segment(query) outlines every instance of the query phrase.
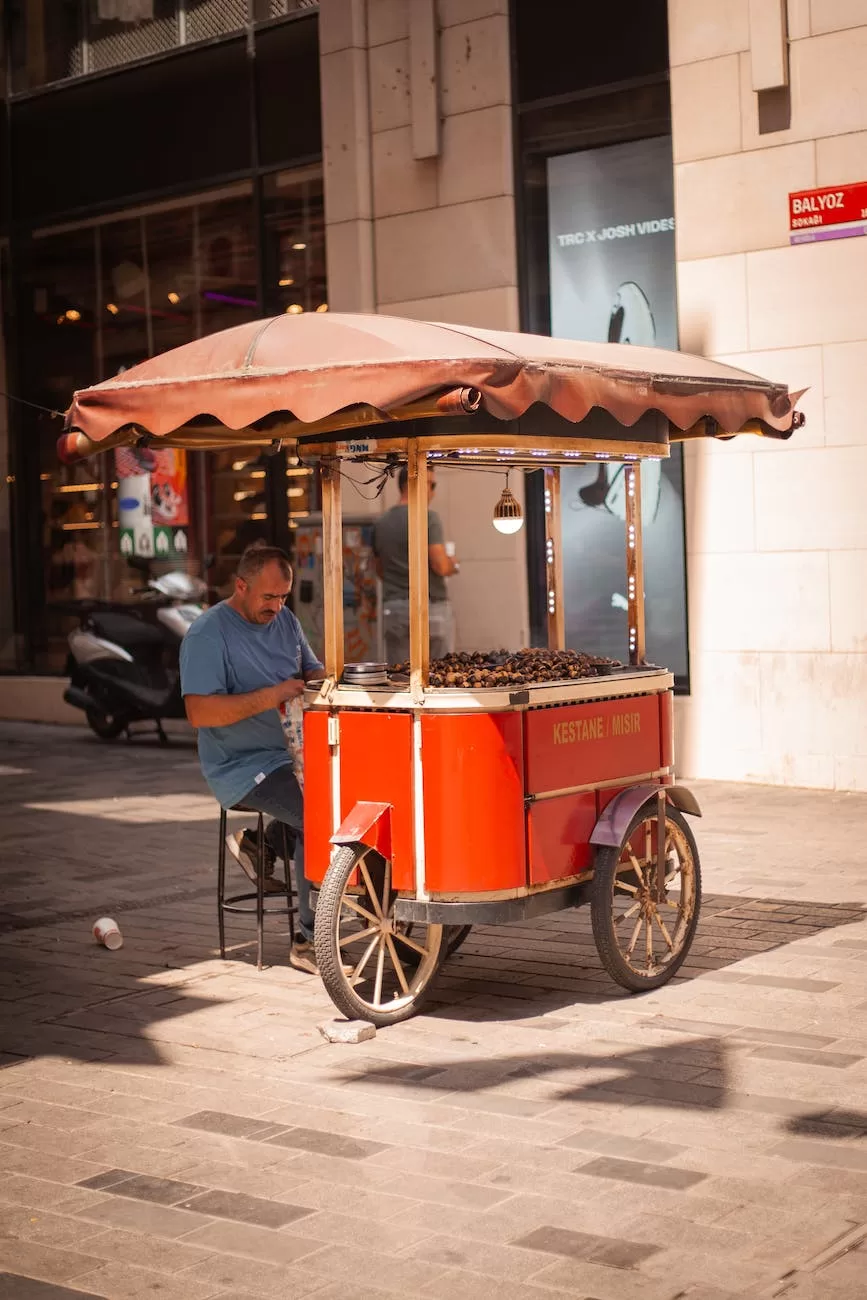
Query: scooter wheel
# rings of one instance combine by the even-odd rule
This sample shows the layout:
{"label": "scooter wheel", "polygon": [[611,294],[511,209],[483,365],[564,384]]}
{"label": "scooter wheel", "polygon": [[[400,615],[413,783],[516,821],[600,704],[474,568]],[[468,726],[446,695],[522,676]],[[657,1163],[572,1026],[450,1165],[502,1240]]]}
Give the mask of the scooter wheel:
{"label": "scooter wheel", "polygon": [[125,718],[112,715],[107,715],[94,709],[87,709],[86,714],[87,722],[92,730],[101,740],[109,742],[115,740],[126,728],[128,722]]}

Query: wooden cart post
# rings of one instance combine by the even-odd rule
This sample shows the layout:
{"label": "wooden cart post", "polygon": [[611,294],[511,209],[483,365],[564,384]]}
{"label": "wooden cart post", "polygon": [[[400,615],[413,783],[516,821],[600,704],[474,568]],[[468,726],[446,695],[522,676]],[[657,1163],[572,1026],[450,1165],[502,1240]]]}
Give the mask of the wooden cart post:
{"label": "wooden cart post", "polygon": [[629,646],[629,661],[631,666],[640,666],[646,662],[645,626],[645,604],[640,463],[633,461],[625,465],[626,487],[626,558]]}
{"label": "wooden cart post", "polygon": [[340,460],[328,456],[321,461],[323,539],[323,578],[326,674],[335,680],[340,680],[344,665],[343,567],[342,506]]}
{"label": "wooden cart post", "polygon": [[410,686],[414,697],[419,701],[429,682],[430,647],[429,632],[428,467],[426,450],[420,448],[418,440],[410,438],[407,445],[408,479],[408,543],[410,618]]}
{"label": "wooden cart post", "polygon": [[559,466],[544,469],[544,493],[545,515],[547,642],[549,650],[565,650],[565,615],[563,593],[562,534],[561,527],[561,491]]}

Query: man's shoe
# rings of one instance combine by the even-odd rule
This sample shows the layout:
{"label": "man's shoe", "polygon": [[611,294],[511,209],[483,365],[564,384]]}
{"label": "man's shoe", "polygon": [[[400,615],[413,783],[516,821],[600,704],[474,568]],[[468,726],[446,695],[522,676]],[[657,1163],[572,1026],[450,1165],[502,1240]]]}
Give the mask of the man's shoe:
{"label": "man's shoe", "polygon": [[289,962],[292,967],[310,974],[319,975],[319,969],[316,959],[313,942],[297,938],[290,949]]}
{"label": "man's shoe", "polygon": [[[241,833],[229,833],[226,838],[226,847],[253,884],[257,883],[256,867],[257,857],[257,835],[245,828]],[[285,893],[285,883],[274,876],[276,857],[267,840],[264,845],[264,893]]]}

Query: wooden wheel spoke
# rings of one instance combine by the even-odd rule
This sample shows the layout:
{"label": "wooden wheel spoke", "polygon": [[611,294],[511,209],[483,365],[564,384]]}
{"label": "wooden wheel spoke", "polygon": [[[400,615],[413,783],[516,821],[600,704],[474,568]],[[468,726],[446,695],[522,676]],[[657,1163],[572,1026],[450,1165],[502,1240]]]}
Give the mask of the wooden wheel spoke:
{"label": "wooden wheel spoke", "polygon": [[646,963],[647,969],[651,969],[656,963],[653,947],[653,928],[651,919],[647,918],[645,923],[646,925]]}
{"label": "wooden wheel spoke", "polygon": [[408,935],[398,931],[394,931],[394,939],[409,947],[423,956],[428,956],[429,949],[418,943]]}
{"label": "wooden wheel spoke", "polygon": [[358,865],[366,886],[368,895],[377,917],[381,920],[385,919],[381,901],[377,895],[375,890],[367,867],[363,859],[360,859]]}
{"label": "wooden wheel spoke", "polygon": [[629,918],[640,908],[641,904],[636,902],[619,916],[614,918],[614,924],[618,925],[625,920]]}
{"label": "wooden wheel spoke", "polygon": [[637,944],[643,923],[643,918],[639,917],[632,934],[629,945],[626,951],[626,956],[631,957]]}
{"label": "wooden wheel spoke", "polygon": [[394,969],[401,987],[402,993],[409,994],[409,986],[391,934],[386,934],[386,940],[392,965]]}
{"label": "wooden wheel spoke", "polygon": [[633,853],[629,850],[629,856],[632,867],[639,879],[642,886],[646,884],[643,872],[643,866],[647,864],[639,864],[638,860]]}
{"label": "wooden wheel spoke", "polygon": [[368,927],[363,930],[345,936],[338,941],[338,946],[342,948],[350,944],[364,939],[371,935],[378,934],[381,928],[377,925]]}
{"label": "wooden wheel spoke", "polygon": [[372,923],[377,924],[380,919],[365,908],[353,897],[345,894],[342,900],[343,904]]}
{"label": "wooden wheel spoke", "polygon": [[359,982],[362,973],[379,941],[381,931],[378,928],[376,933],[368,945],[358,964],[352,972],[350,978],[350,982],[353,986]]}
{"label": "wooden wheel spoke", "polygon": [[379,948],[377,959],[373,1005],[380,1006],[382,1002],[382,991],[386,945],[385,940],[387,936],[383,933],[380,937],[379,942]]}
{"label": "wooden wheel spoke", "polygon": [[670,951],[670,952],[674,953],[675,947],[667,928],[659,915],[658,911],[655,910],[654,917],[664,937]]}

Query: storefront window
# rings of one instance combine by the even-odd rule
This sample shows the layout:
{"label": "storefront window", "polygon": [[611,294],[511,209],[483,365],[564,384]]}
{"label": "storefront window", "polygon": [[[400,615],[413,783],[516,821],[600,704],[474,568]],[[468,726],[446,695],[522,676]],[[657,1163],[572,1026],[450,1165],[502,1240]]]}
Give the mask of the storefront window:
{"label": "storefront window", "polygon": [[21,364],[27,401],[34,403],[17,413],[27,444],[27,463],[31,473],[38,472],[42,523],[38,536],[31,523],[30,536],[38,543],[44,558],[42,578],[46,618],[36,634],[39,659],[55,668],[61,666],[65,651],[63,606],[66,602],[97,597],[106,585],[107,533],[110,529],[103,466],[92,463],[68,467],[58,463],[55,444],[63,426],[55,413],[65,410],[71,390],[92,381],[98,366],[100,325],[96,299],[97,279],[96,248],[92,229],[48,237],[38,242],[38,262],[26,270],[22,292]]}
{"label": "storefront window", "polygon": [[[142,583],[141,569],[129,560],[146,557],[155,573],[178,567],[203,575],[209,557],[208,581],[220,596],[227,593],[241,550],[255,539],[285,540],[287,520],[290,529],[317,509],[311,468],[254,451],[186,453],[160,449],[110,452],[77,466],[61,466],[55,452],[61,421],[50,413],[65,411],[74,390],[117,375],[148,358],[208,334],[258,319],[260,276],[251,185],[243,183],[213,195],[34,238],[22,253],[20,390],[35,407],[24,407],[17,420],[22,443],[31,449],[29,500],[40,502],[31,526],[33,587],[29,630],[37,671],[62,672],[66,656],[66,636],[72,625],[69,602],[92,598],[126,600]],[[262,252],[267,312],[327,310],[321,175],[317,168],[269,177],[265,195],[266,240]],[[151,510],[146,522],[137,517],[134,504],[146,474]],[[3,543],[3,513],[0,505],[0,548]]]}
{"label": "storefront window", "polygon": [[[13,461],[10,452],[8,407],[5,395],[0,400],[0,671],[10,671],[18,666],[19,646],[15,628],[11,539],[12,493],[14,489]],[[2,336],[10,329],[7,315],[8,301],[8,250],[5,243],[0,243],[0,320],[2,324]],[[0,389],[7,392],[5,349],[0,346]]]}

